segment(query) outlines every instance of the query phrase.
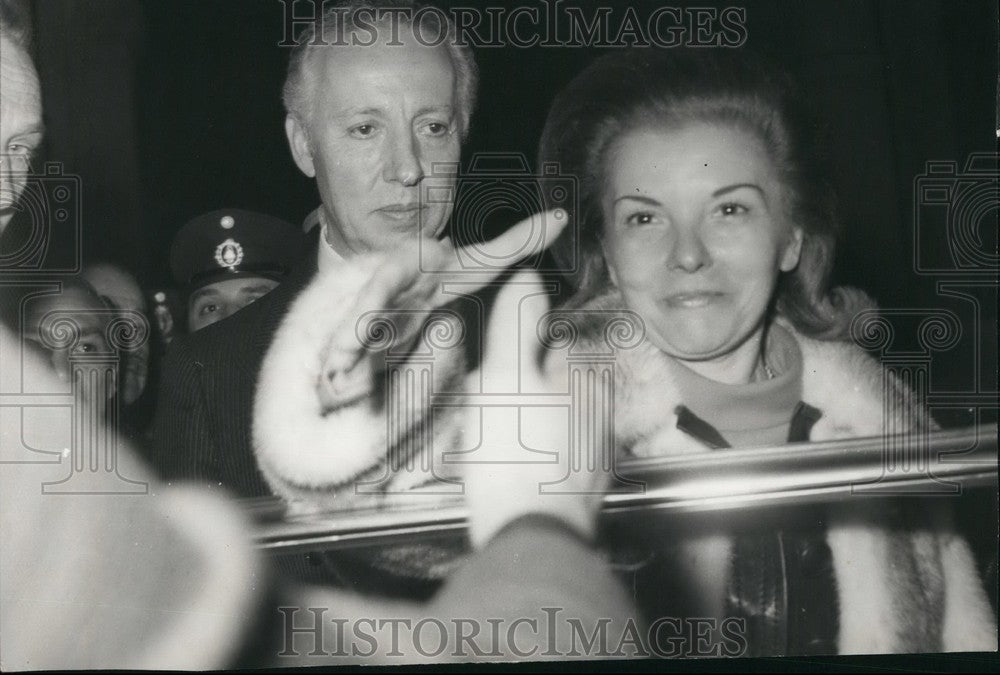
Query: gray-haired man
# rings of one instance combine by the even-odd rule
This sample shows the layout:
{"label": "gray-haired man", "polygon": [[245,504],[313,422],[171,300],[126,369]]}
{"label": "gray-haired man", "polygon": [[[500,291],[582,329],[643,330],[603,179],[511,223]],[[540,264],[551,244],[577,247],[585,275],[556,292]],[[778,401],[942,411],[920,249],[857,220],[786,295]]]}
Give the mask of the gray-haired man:
{"label": "gray-haired man", "polygon": [[[433,164],[457,162],[474,104],[477,74],[471,51],[454,39],[454,28],[442,12],[417,12],[413,5],[352,3],[327,9],[322,21],[310,22],[291,55],[283,97],[288,113],[285,126],[293,159],[305,175],[316,179],[322,203],[318,211],[321,233],[298,266],[276,290],[231,317],[173,344],[165,365],[158,413],[155,422],[156,462],[167,477],[196,479],[221,486],[239,496],[254,497],[269,494],[252,454],[251,430],[253,398],[261,361],[287,308],[317,272],[361,252],[387,249],[418,237],[439,238],[450,216],[452,204],[446,199],[428,206],[419,196],[431,183],[447,191],[454,186],[455,174],[434,175]],[[451,36],[443,41],[435,39],[443,31]]]}

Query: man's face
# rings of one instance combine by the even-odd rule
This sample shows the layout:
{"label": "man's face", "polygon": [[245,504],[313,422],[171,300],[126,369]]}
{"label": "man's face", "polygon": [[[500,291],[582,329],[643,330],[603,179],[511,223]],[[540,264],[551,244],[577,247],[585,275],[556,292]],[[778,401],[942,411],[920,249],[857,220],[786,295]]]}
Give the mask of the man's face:
{"label": "man's face", "polygon": [[[314,76],[312,107],[306,121],[290,116],[285,126],[297,165],[307,175],[316,178],[328,227],[327,242],[343,255],[383,249],[415,236],[436,237],[441,233],[451,213],[455,173],[432,169],[433,163],[457,163],[460,155],[460,134],[453,68],[444,47],[426,47],[415,41],[409,31],[402,31],[402,45],[316,47],[307,66]],[[433,185],[432,198],[425,199]]]}
{"label": "man's face", "polygon": [[278,285],[277,281],[261,277],[245,276],[228,279],[204,286],[191,293],[188,304],[188,331],[193,332],[224,319],[265,295]]}
{"label": "man's face", "polygon": [[31,156],[36,152],[42,142],[42,113],[40,89],[37,75],[28,55],[6,38],[0,37],[0,234],[4,231],[14,214],[17,202],[23,190]]}

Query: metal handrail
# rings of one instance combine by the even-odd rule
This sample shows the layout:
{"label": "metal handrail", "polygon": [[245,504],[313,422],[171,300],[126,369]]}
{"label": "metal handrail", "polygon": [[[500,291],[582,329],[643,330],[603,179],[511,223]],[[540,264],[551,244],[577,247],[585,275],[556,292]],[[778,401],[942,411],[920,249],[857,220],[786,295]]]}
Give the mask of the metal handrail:
{"label": "metal handrail", "polygon": [[[826,503],[852,498],[958,495],[963,489],[997,484],[997,424],[991,424],[965,429],[935,432],[924,436],[902,437],[875,437],[750,449],[718,450],[703,454],[624,461],[616,468],[620,478],[641,483],[645,488],[639,492],[610,494],[603,496],[602,524],[631,523],[641,514],[673,518],[692,514]],[[404,504],[390,496],[379,509],[332,512],[293,518],[285,517],[283,504],[276,497],[243,501],[247,512],[257,520],[255,539],[257,547],[276,553],[394,544],[432,537],[464,535],[469,515],[461,496],[426,495],[427,503],[415,503],[411,494]],[[902,459],[908,457],[914,464],[904,469]],[[886,458],[893,458],[896,464],[890,467]]]}

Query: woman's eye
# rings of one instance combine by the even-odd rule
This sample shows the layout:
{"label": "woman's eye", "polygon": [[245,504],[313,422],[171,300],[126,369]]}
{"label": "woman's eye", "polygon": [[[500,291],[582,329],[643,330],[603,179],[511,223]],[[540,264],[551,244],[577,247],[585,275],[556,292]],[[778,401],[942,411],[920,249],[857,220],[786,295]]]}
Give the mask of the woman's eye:
{"label": "woman's eye", "polygon": [[741,215],[749,212],[748,208],[741,204],[732,202],[723,204],[718,207],[718,212],[723,216],[732,216]]}
{"label": "woman's eye", "polygon": [[654,218],[653,214],[646,212],[638,212],[630,215],[626,218],[626,224],[631,225],[647,225],[654,222]]}
{"label": "woman's eye", "polygon": [[96,351],[96,348],[92,343],[83,342],[78,344],[73,348],[72,353],[79,354],[92,353]]}
{"label": "woman's eye", "polygon": [[218,310],[218,306],[214,304],[207,304],[203,305],[199,311],[199,314],[203,316],[212,313],[216,312]]}

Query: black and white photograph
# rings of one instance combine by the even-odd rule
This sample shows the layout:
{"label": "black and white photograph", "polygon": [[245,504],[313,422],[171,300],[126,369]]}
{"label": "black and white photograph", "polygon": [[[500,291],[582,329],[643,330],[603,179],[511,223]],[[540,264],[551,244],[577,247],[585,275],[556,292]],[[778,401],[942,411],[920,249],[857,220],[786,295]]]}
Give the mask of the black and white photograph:
{"label": "black and white photograph", "polygon": [[1000,9],[990,0],[634,0],[0,0],[0,670],[247,670],[326,667],[550,668],[622,671],[875,669],[976,672],[998,667],[998,305],[1000,301]]}

